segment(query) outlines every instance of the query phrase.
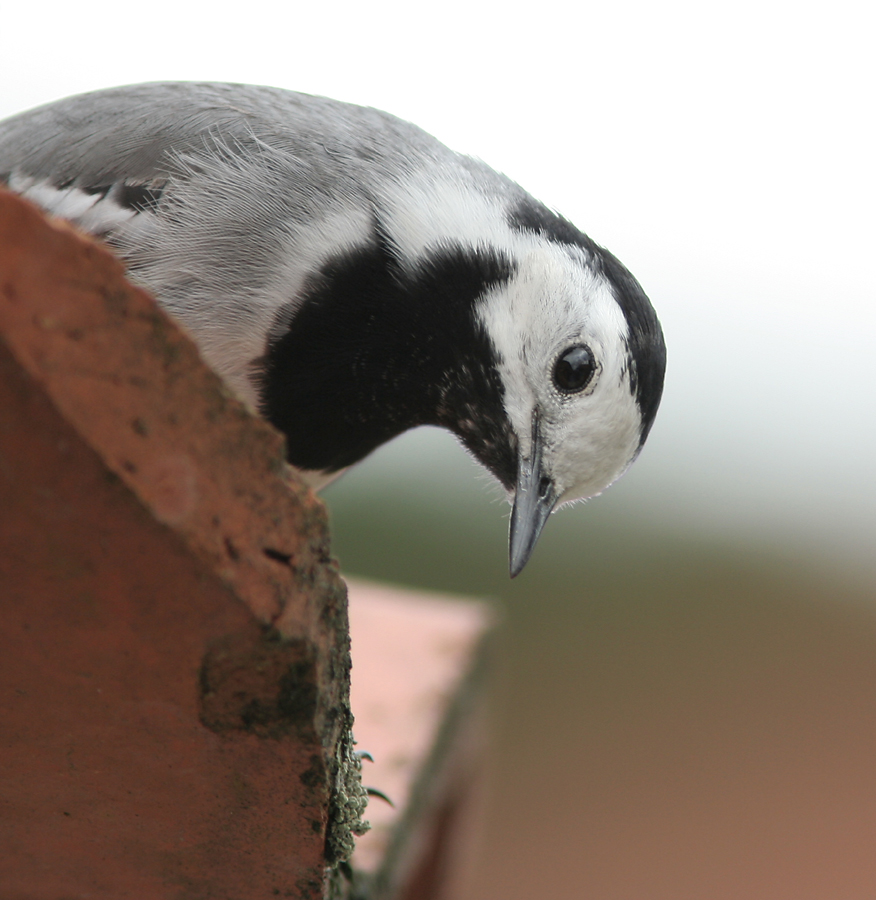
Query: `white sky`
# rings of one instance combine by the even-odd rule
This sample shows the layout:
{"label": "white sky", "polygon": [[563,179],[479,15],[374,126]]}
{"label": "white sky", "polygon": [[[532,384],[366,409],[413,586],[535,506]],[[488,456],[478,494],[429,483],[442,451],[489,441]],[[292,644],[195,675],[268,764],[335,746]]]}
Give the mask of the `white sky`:
{"label": "white sky", "polygon": [[0,61],[0,116],[79,91],[144,80],[199,79],[268,83],[380,107],[414,121],[455,148],[482,157],[558,209],[618,255],[644,284],[664,322],[670,351],[666,398],[648,446],[628,479],[630,503],[647,512],[750,529],[784,528],[876,556],[876,396],[876,276],[874,272],[876,189],[876,72],[873,15],[864,3],[740,2],[720,5],[684,2],[539,3],[516,7],[506,2],[247,4],[244,14],[160,1],[145,6],[98,2],[34,18],[34,7],[18,3],[3,13],[4,51]]}

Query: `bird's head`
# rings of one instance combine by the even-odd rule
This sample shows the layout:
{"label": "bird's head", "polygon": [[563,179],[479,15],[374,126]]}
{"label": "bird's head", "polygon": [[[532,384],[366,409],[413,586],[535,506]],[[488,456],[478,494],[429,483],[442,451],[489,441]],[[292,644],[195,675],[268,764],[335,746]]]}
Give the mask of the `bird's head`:
{"label": "bird's head", "polygon": [[510,534],[510,565],[512,577],[523,569],[550,513],[558,506],[597,495],[623,474],[639,453],[652,424],[661,398],[665,365],[665,347],[659,322],[644,292],[627,270],[612,256],[565,222],[539,207],[539,221],[520,228],[512,276],[483,295],[477,313],[492,344],[503,391],[504,410],[516,441],[516,480],[507,489],[513,506]]}
{"label": "bird's head", "polygon": [[550,513],[557,506],[596,495],[618,478],[636,457],[650,429],[660,401],[665,364],[664,338],[654,310],[638,283],[615,258],[566,221],[504,181],[499,197],[469,184],[418,175],[403,183],[389,182],[392,191],[364,213],[356,244],[329,257],[309,281],[268,355],[263,382],[263,412],[287,435],[289,460],[300,469],[324,474],[343,470],[408,428],[426,424],[448,427],[505,488],[512,504],[510,551],[512,577],[523,569]]}

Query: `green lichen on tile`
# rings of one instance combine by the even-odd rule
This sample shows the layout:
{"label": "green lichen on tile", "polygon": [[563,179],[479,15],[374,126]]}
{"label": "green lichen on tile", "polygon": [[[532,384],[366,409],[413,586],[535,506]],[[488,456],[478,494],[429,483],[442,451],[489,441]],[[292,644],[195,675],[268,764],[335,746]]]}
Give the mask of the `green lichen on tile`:
{"label": "green lichen on tile", "polygon": [[355,847],[355,837],[365,834],[371,826],[363,817],[368,800],[368,796],[361,779],[362,761],[353,749],[355,742],[349,726],[338,743],[335,760],[335,775],[326,834],[326,861],[331,867],[350,861]]}

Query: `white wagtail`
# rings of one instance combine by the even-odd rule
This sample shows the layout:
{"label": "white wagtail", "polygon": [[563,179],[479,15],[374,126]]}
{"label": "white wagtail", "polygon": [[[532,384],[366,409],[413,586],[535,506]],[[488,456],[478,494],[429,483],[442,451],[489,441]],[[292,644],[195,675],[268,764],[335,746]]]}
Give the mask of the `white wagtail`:
{"label": "white wagtail", "polygon": [[636,280],[614,256],[512,182],[480,161],[455,153],[415,126],[380,111],[279,89],[231,84],[157,83],[99,91],[50,104],[0,122],[0,182],[107,242],[126,260],[130,275],[188,328],[208,363],[286,436],[289,461],[317,488],[394,436],[425,423],[447,427],[502,484],[511,499],[510,564],[512,577],[522,570],[551,511],[555,506],[598,494],[626,470],[644,443],[661,400],[666,350],[656,313]]}

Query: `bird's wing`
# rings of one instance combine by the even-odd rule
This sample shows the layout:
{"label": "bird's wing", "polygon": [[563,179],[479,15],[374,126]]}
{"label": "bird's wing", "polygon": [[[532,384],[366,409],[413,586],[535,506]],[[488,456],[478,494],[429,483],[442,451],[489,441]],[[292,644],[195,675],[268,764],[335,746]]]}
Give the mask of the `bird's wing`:
{"label": "bird's wing", "polygon": [[7,179],[17,171],[32,178],[49,180],[55,184],[93,188],[121,181],[147,184],[179,173],[178,157],[201,152],[218,140],[229,153],[249,152],[259,141],[310,160],[316,158],[345,170],[358,160],[368,164],[360,167],[359,175],[410,161],[411,156],[434,156],[438,143],[414,126],[379,111],[274,88],[233,84],[170,82],[120,87],[81,95],[39,107],[0,122],[0,177]]}
{"label": "bird's wing", "polygon": [[180,91],[177,84],[152,84],[96,92],[70,98],[20,114],[0,124],[0,172],[8,178],[16,172],[38,180],[47,180],[60,187],[74,183],[85,189],[122,181],[145,184],[166,174],[172,148],[182,148],[209,130],[240,119],[240,114],[222,109],[217,102],[209,103],[209,92],[190,90]]}
{"label": "bird's wing", "polygon": [[452,153],[415,126],[379,111],[274,88],[231,84],[175,82],[120,87],[69,98],[0,121],[0,180],[45,209],[110,242],[127,262],[130,274],[191,329],[207,359],[245,395],[251,395],[250,362],[261,353],[279,310],[292,301],[308,273],[320,264],[324,255],[361,243],[370,234],[372,205],[385,184],[411,169]]}
{"label": "bird's wing", "polygon": [[252,367],[273,334],[287,325],[306,280],[329,259],[373,242],[377,212],[396,205],[397,227],[409,231],[431,195],[397,189],[410,175],[422,173],[425,184],[439,178],[489,185],[490,192],[510,190],[509,183],[477,161],[458,155],[415,126],[381,111],[274,88],[234,84],[167,82],[114,88],[61,100],[0,122],[0,180],[45,209],[108,241],[127,262],[130,274],[191,330],[208,361],[244,395],[253,400]]}

